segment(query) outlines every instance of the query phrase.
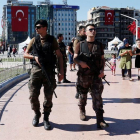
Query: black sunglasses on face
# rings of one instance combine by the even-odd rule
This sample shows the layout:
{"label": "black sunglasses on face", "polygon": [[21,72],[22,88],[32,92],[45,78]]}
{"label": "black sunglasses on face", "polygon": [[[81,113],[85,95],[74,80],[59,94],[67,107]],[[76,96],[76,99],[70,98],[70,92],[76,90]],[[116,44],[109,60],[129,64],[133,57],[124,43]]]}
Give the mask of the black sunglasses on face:
{"label": "black sunglasses on face", "polygon": [[94,29],[95,32],[97,30],[94,28],[90,28],[89,30],[91,33]]}
{"label": "black sunglasses on face", "polygon": [[37,26],[34,28],[39,29],[44,26]]}

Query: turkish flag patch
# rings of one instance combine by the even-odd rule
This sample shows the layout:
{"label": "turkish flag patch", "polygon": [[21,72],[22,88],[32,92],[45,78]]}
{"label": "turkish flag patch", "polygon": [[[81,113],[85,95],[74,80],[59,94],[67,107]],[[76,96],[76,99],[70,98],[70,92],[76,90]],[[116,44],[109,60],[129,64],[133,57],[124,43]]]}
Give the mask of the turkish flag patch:
{"label": "turkish flag patch", "polygon": [[105,10],[105,25],[113,25],[114,17],[114,10]]}
{"label": "turkish flag patch", "polygon": [[27,32],[28,30],[28,7],[26,6],[11,6],[11,11],[12,25],[12,31],[16,31]]}

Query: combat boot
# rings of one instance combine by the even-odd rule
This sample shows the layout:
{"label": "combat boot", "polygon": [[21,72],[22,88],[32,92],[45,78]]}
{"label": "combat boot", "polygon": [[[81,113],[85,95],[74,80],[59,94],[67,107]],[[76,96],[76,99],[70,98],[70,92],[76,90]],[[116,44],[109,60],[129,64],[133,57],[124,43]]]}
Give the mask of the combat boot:
{"label": "combat boot", "polygon": [[79,97],[79,93],[77,92],[75,96],[76,99],[80,98]]}
{"label": "combat boot", "polygon": [[96,113],[97,123],[97,128],[102,129],[110,126],[109,125],[109,124],[104,121],[103,116],[103,111],[100,111]]}
{"label": "combat boot", "polygon": [[49,116],[50,112],[44,112],[44,129],[46,130],[50,130],[51,128],[51,126],[49,122]]}
{"label": "combat boot", "polygon": [[85,111],[80,110],[80,119],[83,121],[87,120],[86,119]]}
{"label": "combat boot", "polygon": [[35,115],[32,122],[32,124],[35,128],[39,123],[39,119],[41,116],[41,115],[40,111],[38,111],[34,113],[36,114]]}
{"label": "combat boot", "polygon": [[64,78],[63,83],[70,83],[72,82],[66,79],[65,80]]}
{"label": "combat boot", "polygon": [[70,83],[72,82],[66,79],[66,75],[64,75],[63,83]]}

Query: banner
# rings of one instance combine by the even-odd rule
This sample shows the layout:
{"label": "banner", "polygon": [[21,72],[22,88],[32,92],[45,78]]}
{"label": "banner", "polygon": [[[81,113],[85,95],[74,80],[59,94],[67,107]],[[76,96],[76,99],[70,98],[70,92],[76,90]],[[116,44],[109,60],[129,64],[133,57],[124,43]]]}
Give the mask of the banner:
{"label": "banner", "polygon": [[105,10],[105,25],[113,25],[114,17],[114,10]]}
{"label": "banner", "polygon": [[27,32],[28,30],[28,7],[26,6],[11,6],[11,11],[12,25],[12,31],[18,31]]}

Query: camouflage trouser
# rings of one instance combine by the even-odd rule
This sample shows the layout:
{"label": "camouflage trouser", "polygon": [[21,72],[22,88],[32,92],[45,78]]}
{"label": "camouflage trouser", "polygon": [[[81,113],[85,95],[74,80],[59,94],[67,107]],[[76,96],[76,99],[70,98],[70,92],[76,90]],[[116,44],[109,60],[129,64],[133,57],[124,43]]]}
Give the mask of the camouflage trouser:
{"label": "camouflage trouser", "polygon": [[95,79],[94,80],[94,76],[89,76],[91,75],[86,76],[82,76],[80,75],[79,74],[78,79],[77,87],[80,94],[79,102],[78,105],[80,109],[80,110],[85,111],[85,107],[87,103],[87,94],[89,91],[90,88],[91,98],[92,96],[92,102],[93,108],[95,111],[96,113],[99,110],[103,110],[102,96],[103,88],[104,88],[103,85],[101,78]]}
{"label": "camouflage trouser", "polygon": [[53,86],[53,89],[51,89],[48,85],[47,81],[44,75],[43,73],[42,75],[42,70],[37,66],[33,66],[33,68],[31,70],[30,78],[28,84],[30,95],[29,100],[30,98],[31,106],[31,107],[35,112],[40,110],[40,104],[39,99],[38,99],[40,94],[40,90],[43,84],[44,88],[44,101],[43,105],[44,109],[44,112],[51,112],[51,109],[53,105],[52,101],[53,93],[53,92],[56,87],[56,83],[55,76],[54,74],[51,78],[51,82]]}

